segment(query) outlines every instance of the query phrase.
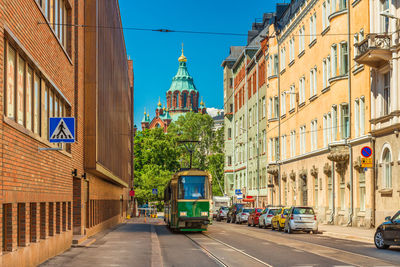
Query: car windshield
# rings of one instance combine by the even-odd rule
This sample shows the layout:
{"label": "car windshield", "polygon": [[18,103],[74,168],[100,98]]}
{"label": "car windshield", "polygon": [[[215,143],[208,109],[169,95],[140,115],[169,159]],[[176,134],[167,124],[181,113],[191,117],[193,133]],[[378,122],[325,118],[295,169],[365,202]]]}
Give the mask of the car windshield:
{"label": "car windshield", "polygon": [[283,214],[283,215],[287,215],[289,213],[289,209],[284,209]]}
{"label": "car windshield", "polygon": [[255,210],[257,213],[261,213],[262,211],[262,209],[257,209]]}
{"label": "car windshield", "polygon": [[252,209],[248,209],[246,208],[241,211],[244,213],[248,213],[252,211]]}
{"label": "car windshield", "polygon": [[204,176],[183,176],[179,178],[179,199],[204,199],[206,198],[205,183],[206,177]]}
{"label": "car windshield", "polygon": [[314,215],[314,211],[313,208],[307,207],[303,207],[305,208],[294,208],[293,213],[293,214],[298,215]]}
{"label": "car windshield", "polygon": [[269,210],[268,214],[270,214],[274,215],[278,213],[278,209],[271,209],[273,210]]}
{"label": "car windshield", "polygon": [[392,221],[396,223],[400,223],[400,212],[399,212],[392,217]]}
{"label": "car windshield", "polygon": [[221,207],[221,210],[225,210],[224,211],[228,210],[228,207]]}

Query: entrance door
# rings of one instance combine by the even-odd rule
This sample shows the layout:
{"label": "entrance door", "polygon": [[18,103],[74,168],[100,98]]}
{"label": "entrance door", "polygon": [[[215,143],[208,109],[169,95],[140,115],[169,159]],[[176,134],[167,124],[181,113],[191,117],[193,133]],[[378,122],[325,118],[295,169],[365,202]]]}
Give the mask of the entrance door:
{"label": "entrance door", "polygon": [[76,235],[80,235],[82,234],[81,229],[81,184],[81,179],[74,177],[73,178],[73,234]]}
{"label": "entrance door", "polygon": [[307,177],[303,177],[302,180],[302,204],[303,206],[307,206],[308,201],[308,197],[307,182]]}

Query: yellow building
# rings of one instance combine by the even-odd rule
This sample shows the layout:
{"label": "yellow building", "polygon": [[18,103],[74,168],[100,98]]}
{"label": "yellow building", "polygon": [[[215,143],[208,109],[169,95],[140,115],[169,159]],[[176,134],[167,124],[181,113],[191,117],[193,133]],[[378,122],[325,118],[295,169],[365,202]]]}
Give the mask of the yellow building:
{"label": "yellow building", "polygon": [[370,112],[369,68],[354,62],[354,44],[364,38],[364,33],[369,32],[368,1],[322,0],[310,0],[308,1],[292,1],[290,5],[270,28],[269,32],[274,38],[269,39],[267,81],[268,117],[267,131],[268,143],[268,171],[275,195],[275,203],[290,205],[304,205],[315,206],[320,221],[344,225],[363,226],[370,227],[373,223],[373,171],[361,169],[361,148],[371,144],[369,121]]}

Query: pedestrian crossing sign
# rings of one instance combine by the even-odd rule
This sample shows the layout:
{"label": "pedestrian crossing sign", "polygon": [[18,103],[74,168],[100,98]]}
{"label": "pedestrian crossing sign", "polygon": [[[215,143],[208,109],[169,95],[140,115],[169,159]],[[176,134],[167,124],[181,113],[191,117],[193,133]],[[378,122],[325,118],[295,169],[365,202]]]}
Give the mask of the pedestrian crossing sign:
{"label": "pedestrian crossing sign", "polygon": [[71,117],[51,117],[53,118],[49,118],[49,141],[52,143],[74,143],[75,141],[75,118]]}

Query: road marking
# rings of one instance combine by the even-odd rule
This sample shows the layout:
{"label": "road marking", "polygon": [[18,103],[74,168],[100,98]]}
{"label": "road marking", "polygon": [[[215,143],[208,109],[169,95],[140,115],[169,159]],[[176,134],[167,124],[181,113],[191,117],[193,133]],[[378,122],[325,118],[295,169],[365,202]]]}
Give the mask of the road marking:
{"label": "road marking", "polygon": [[163,263],[161,254],[161,250],[160,245],[157,234],[155,230],[155,228],[153,224],[151,224],[151,267],[163,267]]}
{"label": "road marking", "polygon": [[[368,256],[326,246],[305,241],[291,239],[289,244],[288,239],[283,237],[283,235],[275,235],[264,233],[268,235],[268,241],[271,242],[296,249],[323,257],[328,258],[345,263],[346,264],[350,264],[353,266],[392,266],[392,264],[376,258]],[[245,235],[262,239],[260,235],[261,231],[253,229],[245,228],[249,231],[238,231],[244,229],[229,225],[228,225],[226,226],[229,227],[234,231]],[[247,232],[253,232],[251,233],[245,233]],[[305,248],[305,243],[307,245]]]}
{"label": "road marking", "polygon": [[273,266],[269,264],[251,255],[250,255],[242,250],[236,248],[224,242],[209,235],[205,233],[203,233],[203,235],[216,241],[238,252],[266,266],[272,267]]}

